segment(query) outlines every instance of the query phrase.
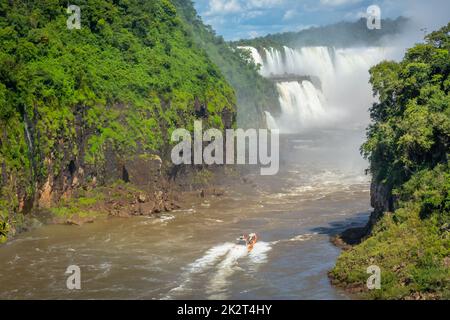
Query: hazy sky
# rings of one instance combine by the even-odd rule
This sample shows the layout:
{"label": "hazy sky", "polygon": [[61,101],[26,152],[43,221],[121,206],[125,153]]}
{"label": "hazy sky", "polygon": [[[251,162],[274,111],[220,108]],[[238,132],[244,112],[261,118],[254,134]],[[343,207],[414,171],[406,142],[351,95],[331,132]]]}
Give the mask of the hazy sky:
{"label": "hazy sky", "polygon": [[200,15],[206,23],[212,25],[219,34],[224,36],[226,40],[234,40],[242,38],[250,38],[267,34],[288,31],[296,31],[313,26],[324,25],[344,20],[353,21],[364,15],[369,5],[376,4],[381,8],[383,18],[394,18],[402,15],[416,18],[429,28],[440,26],[450,21],[450,0],[381,0],[377,1],[365,0],[193,0]]}

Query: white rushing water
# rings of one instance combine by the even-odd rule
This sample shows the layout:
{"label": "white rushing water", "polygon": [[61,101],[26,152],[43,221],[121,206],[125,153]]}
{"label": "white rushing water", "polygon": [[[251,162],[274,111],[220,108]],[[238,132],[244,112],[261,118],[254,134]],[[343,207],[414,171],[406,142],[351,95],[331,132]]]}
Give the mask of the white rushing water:
{"label": "white rushing water", "polygon": [[266,111],[264,112],[266,119],[267,129],[273,130],[274,129],[279,129],[275,119],[274,118],[270,113],[271,112]]}
{"label": "white rushing water", "polygon": [[339,49],[323,47],[306,47],[295,49],[284,47],[281,51],[273,48],[265,49],[261,52],[251,47],[243,47],[249,50],[255,63],[261,65],[260,74],[268,78],[276,78],[282,114],[279,118],[274,119],[266,115],[268,127],[277,126],[284,133],[295,133],[310,129],[335,127],[356,128],[366,126],[369,121],[367,110],[374,101],[371,87],[369,83],[369,69],[383,60],[392,57],[394,50],[386,48],[375,47],[371,48],[351,48]]}
{"label": "white rushing water", "polygon": [[280,121],[281,128],[295,131],[298,129],[303,129],[307,128],[311,125],[316,125],[324,122],[331,118],[324,107],[326,101],[324,96],[321,91],[316,88],[310,81],[292,81],[278,83],[277,86],[280,96],[279,100],[282,110]]}

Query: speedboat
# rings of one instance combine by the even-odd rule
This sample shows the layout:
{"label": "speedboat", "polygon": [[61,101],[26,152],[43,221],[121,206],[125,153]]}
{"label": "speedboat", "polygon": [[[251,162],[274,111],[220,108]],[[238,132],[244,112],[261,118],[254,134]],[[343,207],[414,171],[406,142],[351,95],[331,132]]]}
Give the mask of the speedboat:
{"label": "speedboat", "polygon": [[249,252],[253,250],[253,248],[256,243],[258,238],[257,237],[256,233],[251,233],[247,235],[245,234],[236,239],[238,245],[245,245],[248,249]]}

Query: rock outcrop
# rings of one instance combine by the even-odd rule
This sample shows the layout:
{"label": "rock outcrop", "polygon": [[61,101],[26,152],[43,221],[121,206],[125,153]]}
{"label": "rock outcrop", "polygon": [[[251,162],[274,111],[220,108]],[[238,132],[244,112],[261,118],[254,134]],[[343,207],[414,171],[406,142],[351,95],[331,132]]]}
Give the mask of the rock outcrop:
{"label": "rock outcrop", "polygon": [[359,244],[364,239],[369,236],[376,222],[382,217],[384,213],[394,211],[394,199],[391,188],[390,188],[384,184],[372,181],[370,194],[371,198],[371,205],[374,210],[371,214],[368,223],[364,227],[352,228],[347,229],[337,236],[332,238],[332,242],[336,245],[344,249],[348,249],[351,246]]}
{"label": "rock outcrop", "polygon": [[368,230],[371,230],[373,226],[380,218],[385,212],[390,212],[394,211],[394,199],[392,193],[392,189],[388,186],[382,183],[377,183],[379,182],[372,181],[371,186],[371,205],[374,209],[373,213],[371,214],[370,219],[368,225]]}

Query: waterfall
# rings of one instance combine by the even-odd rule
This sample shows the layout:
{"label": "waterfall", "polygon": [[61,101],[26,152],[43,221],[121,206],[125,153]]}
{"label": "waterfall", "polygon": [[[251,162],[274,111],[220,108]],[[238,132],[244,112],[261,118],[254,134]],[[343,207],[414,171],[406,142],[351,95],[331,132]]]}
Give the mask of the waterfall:
{"label": "waterfall", "polygon": [[28,147],[28,156],[30,160],[31,164],[30,169],[30,176],[34,178],[34,176],[36,169],[36,165],[34,157],[34,145],[31,133],[30,134],[30,129],[29,120],[26,112],[24,109],[23,114],[23,122],[25,134],[25,141]]}
{"label": "waterfall", "polygon": [[[348,48],[340,49],[324,47],[306,47],[295,49],[285,47],[281,50],[270,48],[260,50],[250,47],[243,48],[249,50],[255,63],[262,65],[259,71],[262,76],[276,80],[282,114],[274,121],[282,132],[293,133],[316,128],[323,128],[340,126],[363,127],[369,122],[368,109],[374,101],[371,87],[369,83],[369,69],[374,65],[391,56],[392,50],[378,47],[360,48]],[[316,78],[320,80],[320,86],[311,79]],[[310,81],[303,78],[311,77]]]}
{"label": "waterfall", "polygon": [[33,153],[33,145],[30,133],[29,131],[27,122],[25,122],[24,125],[26,137],[26,141],[29,149],[31,153],[32,151]]}
{"label": "waterfall", "polygon": [[311,123],[318,123],[323,121],[328,118],[328,115],[324,108],[325,98],[321,92],[315,88],[311,82],[307,81],[300,82],[298,81],[293,81],[291,82],[283,82],[277,84],[277,88],[280,95],[279,99],[282,113],[279,121],[283,126],[284,131],[296,131],[300,128],[304,129],[309,128]]}
{"label": "waterfall", "polygon": [[277,125],[276,121],[272,115],[267,111],[265,111],[264,114],[265,114],[267,130],[268,129],[270,130],[279,129],[278,125]]}
{"label": "waterfall", "polygon": [[257,49],[253,47],[243,46],[237,48],[249,51],[251,53],[251,57],[256,65],[261,65],[261,67],[264,63],[262,58]]}
{"label": "waterfall", "polygon": [[30,154],[33,154],[34,150],[33,145],[33,141],[30,133],[29,126],[29,120],[26,111],[24,111],[23,114],[23,120],[25,134],[25,138]]}

